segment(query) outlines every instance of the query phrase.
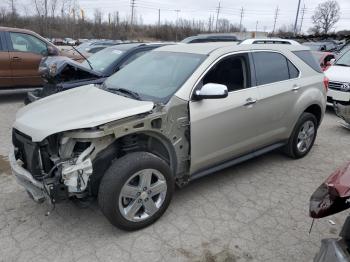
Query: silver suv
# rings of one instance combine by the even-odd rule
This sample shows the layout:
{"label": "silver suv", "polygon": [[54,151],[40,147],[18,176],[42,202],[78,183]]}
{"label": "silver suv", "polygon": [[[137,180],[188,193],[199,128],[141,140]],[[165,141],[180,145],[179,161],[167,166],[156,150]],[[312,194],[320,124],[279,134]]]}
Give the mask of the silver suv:
{"label": "silver suv", "polygon": [[70,199],[82,205],[87,204],[96,196],[101,210],[113,225],[126,230],[135,230],[151,224],[165,212],[173,195],[174,185],[184,186],[190,181],[278,148],[282,148],[292,158],[303,158],[312,147],[326,107],[326,93],[327,83],[321,70],[306,47],[299,45],[276,45],[272,44],[236,45],[232,43],[209,43],[199,44],[166,46],[147,53],[107,79],[102,86],[85,86],[60,93],[38,101],[23,108],[18,112],[13,131],[13,153],[9,156],[14,175],[33,199],[39,202],[47,199],[53,204],[65,199]]}

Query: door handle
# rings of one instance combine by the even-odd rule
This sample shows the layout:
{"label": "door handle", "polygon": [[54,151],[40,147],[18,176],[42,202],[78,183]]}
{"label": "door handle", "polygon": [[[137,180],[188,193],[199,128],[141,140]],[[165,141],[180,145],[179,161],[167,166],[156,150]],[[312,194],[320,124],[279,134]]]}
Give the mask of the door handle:
{"label": "door handle", "polygon": [[254,104],[258,101],[257,100],[252,98],[248,98],[247,100],[246,98],[246,104],[245,102],[244,106],[249,106]]}
{"label": "door handle", "polygon": [[11,60],[15,62],[17,62],[23,60],[19,57],[12,57],[12,59]]}
{"label": "door handle", "polygon": [[300,86],[298,85],[293,85],[292,90],[293,91],[298,91],[300,88]]}

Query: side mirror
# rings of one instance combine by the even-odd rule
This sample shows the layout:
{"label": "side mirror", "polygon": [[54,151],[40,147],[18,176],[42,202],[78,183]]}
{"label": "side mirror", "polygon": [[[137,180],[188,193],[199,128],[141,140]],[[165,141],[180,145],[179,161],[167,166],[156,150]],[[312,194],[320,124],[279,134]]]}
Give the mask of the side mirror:
{"label": "side mirror", "polygon": [[57,56],[59,53],[57,49],[52,46],[48,45],[47,50],[47,55],[50,56]]}
{"label": "side mirror", "polygon": [[207,99],[215,99],[226,98],[228,95],[228,91],[227,86],[220,84],[210,83],[206,83],[200,90],[196,90],[194,96],[196,100]]}

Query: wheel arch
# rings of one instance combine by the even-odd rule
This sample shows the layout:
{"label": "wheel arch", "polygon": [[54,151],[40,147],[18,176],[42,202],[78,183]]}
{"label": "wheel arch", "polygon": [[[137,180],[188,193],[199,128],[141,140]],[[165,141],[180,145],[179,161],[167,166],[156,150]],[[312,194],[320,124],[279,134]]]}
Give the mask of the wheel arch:
{"label": "wheel arch", "polygon": [[315,116],[317,120],[317,125],[319,126],[322,120],[322,111],[321,106],[320,106],[317,104],[313,104],[309,106],[302,112],[305,113],[305,112],[313,114]]}
{"label": "wheel arch", "polygon": [[177,155],[173,146],[169,139],[165,135],[152,131],[140,131],[122,136],[117,138],[108,146],[97,154],[93,161],[93,168],[94,172],[90,180],[91,188],[90,192],[94,195],[97,195],[100,182],[106,171],[113,161],[129,153],[143,151],[151,153],[159,157],[168,163],[173,175],[176,176],[178,162]]}

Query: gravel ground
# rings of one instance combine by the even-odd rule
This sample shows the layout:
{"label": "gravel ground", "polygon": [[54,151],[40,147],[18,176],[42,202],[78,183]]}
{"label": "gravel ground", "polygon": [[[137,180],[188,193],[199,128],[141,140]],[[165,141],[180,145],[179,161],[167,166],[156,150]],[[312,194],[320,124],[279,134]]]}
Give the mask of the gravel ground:
{"label": "gravel ground", "polygon": [[[308,234],[311,222],[308,216],[309,196],[331,172],[348,160],[350,139],[349,131],[341,127],[332,111],[327,112],[312,152],[302,160],[291,160],[276,151],[196,181],[181,190],[177,190],[168,210],[161,219],[148,228],[135,232],[123,232],[110,225],[100,212],[96,203],[86,209],[79,209],[71,203],[59,204],[49,217],[44,215],[49,209],[47,204],[40,205],[31,201],[23,189],[16,184],[15,179],[11,175],[6,157],[11,143],[11,125],[14,121],[16,110],[22,106],[23,93],[0,93],[0,261],[142,261],[306,261],[310,261],[318,250],[322,238],[337,237],[347,212],[316,221],[312,233]],[[329,218],[335,221],[335,226],[329,223]]]}

